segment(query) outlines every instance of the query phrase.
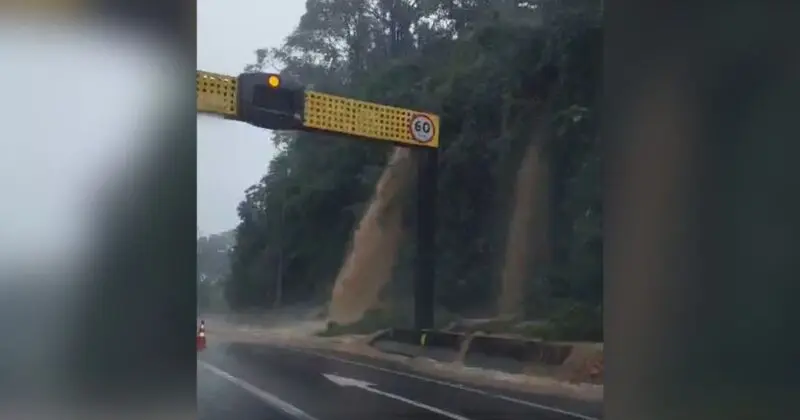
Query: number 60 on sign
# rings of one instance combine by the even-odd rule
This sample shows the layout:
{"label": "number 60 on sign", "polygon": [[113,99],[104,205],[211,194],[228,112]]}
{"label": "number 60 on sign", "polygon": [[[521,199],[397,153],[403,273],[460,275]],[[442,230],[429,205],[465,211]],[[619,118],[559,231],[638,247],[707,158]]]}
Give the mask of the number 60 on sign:
{"label": "number 60 on sign", "polygon": [[412,117],[409,123],[409,130],[413,139],[421,143],[429,143],[436,135],[436,126],[433,120],[425,114],[417,114]]}

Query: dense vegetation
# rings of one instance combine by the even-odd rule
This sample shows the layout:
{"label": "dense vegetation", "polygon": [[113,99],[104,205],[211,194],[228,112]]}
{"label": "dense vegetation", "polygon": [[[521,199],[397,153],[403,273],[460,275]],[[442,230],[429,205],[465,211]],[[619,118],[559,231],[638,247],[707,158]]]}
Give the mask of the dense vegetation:
{"label": "dense vegetation", "polygon": [[197,295],[198,307],[207,310],[213,308],[218,310],[223,309],[227,306],[224,298],[223,289],[224,281],[228,279],[230,274],[230,253],[235,243],[235,231],[228,231],[217,234],[198,236],[197,245]]}
{"label": "dense vegetation", "polygon": [[[531,319],[549,319],[552,325],[563,325],[561,338],[602,339],[602,314],[601,160],[597,125],[602,48],[601,5],[600,1],[438,0],[306,0],[307,11],[281,48],[257,50],[257,60],[248,70],[281,69],[282,75],[317,90],[405,107],[432,110],[442,117],[437,234],[437,304],[448,312],[467,315],[491,313],[495,305],[517,168],[530,140],[534,114],[546,108],[549,133],[542,148],[549,165],[548,261],[530,272],[526,280],[525,316]],[[279,274],[285,279],[281,298],[284,303],[326,300],[348,247],[348,243],[389,155],[392,146],[308,133],[279,132],[273,139],[281,150],[262,179],[246,191],[246,199],[237,207],[241,221],[235,231],[236,244],[230,253],[230,274],[225,282],[225,297],[233,309],[268,307],[275,303],[275,283]],[[413,234],[401,250],[400,262],[388,291],[396,301],[408,298],[411,285]],[[548,69],[557,69],[557,83],[552,87],[541,82]],[[413,225],[413,211],[408,211],[408,225]]]}

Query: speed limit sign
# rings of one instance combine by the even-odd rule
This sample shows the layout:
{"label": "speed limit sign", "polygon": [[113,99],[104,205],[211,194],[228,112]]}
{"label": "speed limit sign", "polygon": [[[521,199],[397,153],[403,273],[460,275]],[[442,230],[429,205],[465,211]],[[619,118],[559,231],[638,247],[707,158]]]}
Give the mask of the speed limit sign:
{"label": "speed limit sign", "polygon": [[435,132],[435,128],[433,122],[429,116],[418,114],[411,119],[409,125],[409,129],[412,136],[415,140],[422,143],[426,143],[433,139]]}

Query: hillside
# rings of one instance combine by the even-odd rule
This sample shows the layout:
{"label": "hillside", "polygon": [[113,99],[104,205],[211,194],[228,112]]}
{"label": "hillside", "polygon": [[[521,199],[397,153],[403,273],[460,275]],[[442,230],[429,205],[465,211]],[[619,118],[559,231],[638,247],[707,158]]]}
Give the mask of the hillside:
{"label": "hillside", "polygon": [[[283,77],[321,91],[438,113],[442,118],[436,220],[436,303],[439,312],[455,316],[492,317],[497,315],[545,322],[554,338],[570,340],[602,340],[602,162],[597,120],[603,44],[600,1],[541,2],[495,1],[385,1],[308,0],[306,13],[281,47],[256,51],[256,60],[247,70],[280,70]],[[380,323],[406,323],[410,318],[410,292],[414,279],[413,268],[416,194],[410,169],[388,170],[390,155],[403,162],[391,145],[309,133],[277,132],[272,140],[281,150],[261,180],[252,186],[238,208],[240,218],[225,287],[226,302],[236,311],[271,308],[279,289],[285,304],[332,300],[333,318],[347,323],[379,312]]]}

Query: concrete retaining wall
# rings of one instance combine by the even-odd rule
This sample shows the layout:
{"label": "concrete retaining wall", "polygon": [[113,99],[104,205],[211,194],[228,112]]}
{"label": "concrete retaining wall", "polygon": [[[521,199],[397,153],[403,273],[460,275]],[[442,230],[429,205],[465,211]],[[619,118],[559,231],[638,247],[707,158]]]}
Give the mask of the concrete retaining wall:
{"label": "concrete retaining wall", "polygon": [[455,363],[471,366],[498,370],[510,373],[524,373],[529,366],[556,367],[563,365],[572,352],[572,346],[568,344],[555,343],[516,337],[427,330],[397,329],[389,329],[373,337],[370,344],[381,351],[412,357],[424,357],[444,362]]}

